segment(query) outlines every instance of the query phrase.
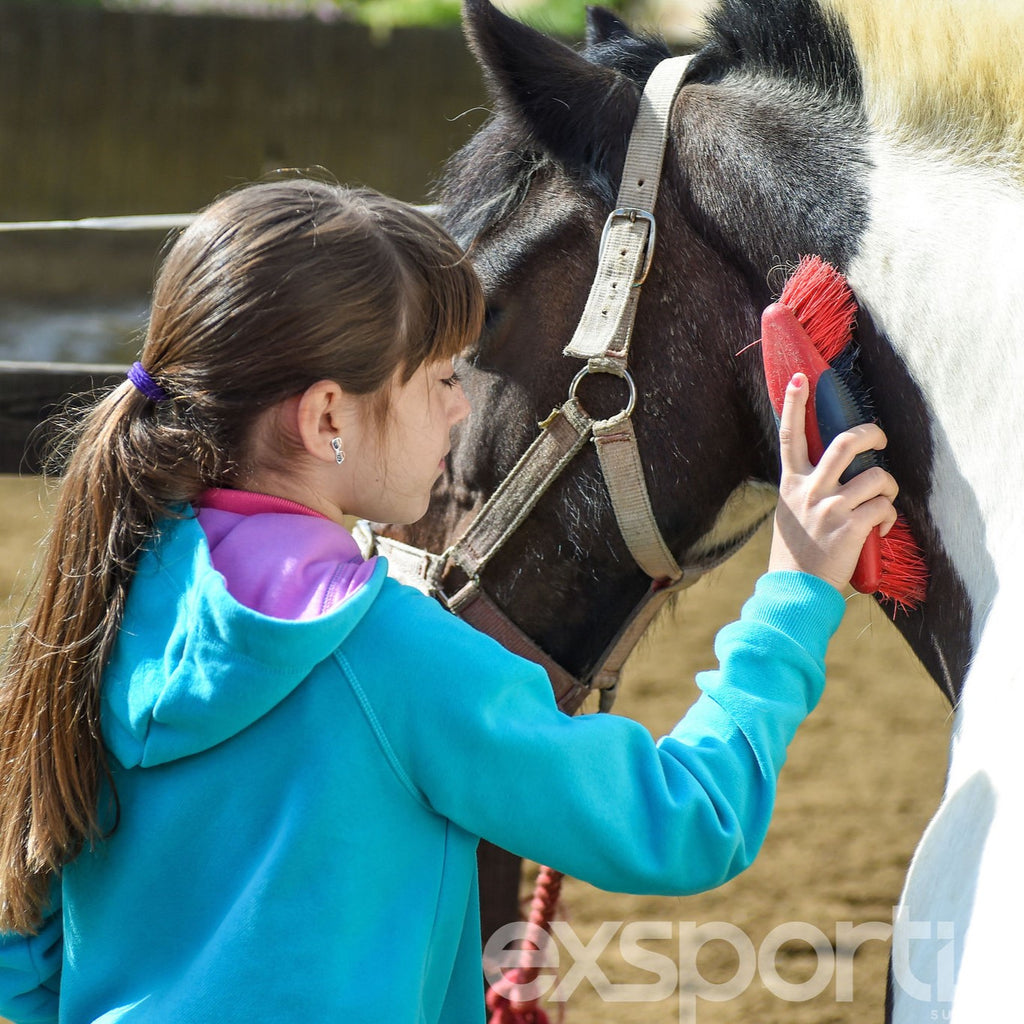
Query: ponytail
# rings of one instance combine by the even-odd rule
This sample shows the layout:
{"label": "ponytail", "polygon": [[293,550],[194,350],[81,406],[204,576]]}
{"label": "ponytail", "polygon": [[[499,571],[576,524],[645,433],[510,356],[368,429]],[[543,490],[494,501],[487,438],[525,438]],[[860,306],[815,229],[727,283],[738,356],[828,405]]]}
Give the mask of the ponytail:
{"label": "ponytail", "polygon": [[114,813],[105,830],[99,792],[110,772],[100,730],[100,681],[121,622],[134,563],[156,520],[175,504],[199,493],[199,474],[179,457],[173,474],[153,471],[161,462],[157,448],[168,446],[168,428],[158,425],[162,414],[127,381],[95,405],[81,424],[54,509],[35,604],[28,618],[17,628],[6,659],[0,703],[0,930],[30,932],[38,929],[49,898],[51,879],[88,844],[95,842],[116,823],[116,793],[110,784]]}

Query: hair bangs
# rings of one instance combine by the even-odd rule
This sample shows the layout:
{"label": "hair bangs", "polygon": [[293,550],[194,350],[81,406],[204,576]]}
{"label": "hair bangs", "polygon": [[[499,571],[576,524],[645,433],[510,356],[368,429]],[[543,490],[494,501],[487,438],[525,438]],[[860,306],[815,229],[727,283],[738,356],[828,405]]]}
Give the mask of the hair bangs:
{"label": "hair bangs", "polygon": [[422,363],[455,358],[478,338],[484,324],[485,302],[482,287],[468,257],[432,218],[420,211],[411,211],[417,223],[410,223],[410,233],[404,240],[408,246],[400,246],[406,279],[405,354],[403,377],[407,380]]}
{"label": "hair bangs", "polygon": [[428,302],[431,308],[429,319],[430,328],[426,339],[424,361],[437,361],[456,357],[478,338],[483,328],[485,313],[485,302],[481,285],[467,257],[463,255],[457,263],[445,269],[433,289],[429,292]]}

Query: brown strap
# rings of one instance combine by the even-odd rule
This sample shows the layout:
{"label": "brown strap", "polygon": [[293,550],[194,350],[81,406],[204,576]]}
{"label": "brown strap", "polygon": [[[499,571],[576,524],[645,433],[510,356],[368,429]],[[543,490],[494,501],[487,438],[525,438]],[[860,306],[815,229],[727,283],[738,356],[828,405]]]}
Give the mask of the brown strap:
{"label": "brown strap", "polygon": [[463,606],[460,616],[476,628],[495,639],[511,652],[538,664],[546,670],[558,707],[569,715],[574,714],[592,691],[555,661],[510,620],[484,590],[479,590],[475,599]]}

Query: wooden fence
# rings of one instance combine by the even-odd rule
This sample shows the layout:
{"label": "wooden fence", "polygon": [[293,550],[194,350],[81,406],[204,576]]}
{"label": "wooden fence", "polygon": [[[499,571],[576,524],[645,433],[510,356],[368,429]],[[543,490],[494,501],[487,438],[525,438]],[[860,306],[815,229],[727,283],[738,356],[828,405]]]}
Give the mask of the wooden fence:
{"label": "wooden fence", "polygon": [[45,424],[49,417],[62,408],[74,409],[75,397],[115,384],[124,378],[125,366],[0,361],[0,473],[40,473],[46,454],[48,434]]}
{"label": "wooden fence", "polygon": [[224,190],[277,168],[322,166],[344,183],[365,183],[409,201],[422,201],[445,160],[483,119],[483,111],[462,115],[487,103],[481,75],[458,29],[403,28],[379,39],[364,26],[306,18],[257,18],[118,11],[33,0],[0,0],[0,220],[51,219],[196,209]]}
{"label": "wooden fence", "polygon": [[[458,29],[402,28],[380,38],[364,26],[306,18],[257,18],[118,11],[33,0],[0,1],[0,221],[33,221],[195,210],[228,189],[281,168],[321,168],[345,184],[366,184],[408,201],[424,202],[445,161],[486,117],[486,94],[479,71]],[[122,234],[96,230],[58,236],[50,232],[0,233],[0,299],[119,296],[147,290],[162,232]]]}

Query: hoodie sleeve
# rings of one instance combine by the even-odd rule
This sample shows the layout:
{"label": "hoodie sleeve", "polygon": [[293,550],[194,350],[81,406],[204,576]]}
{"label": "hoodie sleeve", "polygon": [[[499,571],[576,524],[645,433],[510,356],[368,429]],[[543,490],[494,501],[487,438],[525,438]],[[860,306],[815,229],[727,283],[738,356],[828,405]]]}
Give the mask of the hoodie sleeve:
{"label": "hoodie sleeve", "polygon": [[[697,676],[703,694],[667,737],[655,743],[644,726],[611,713],[569,717],[556,710],[545,673],[447,614],[417,603],[430,644],[391,644],[386,657],[392,677],[408,694],[368,694],[398,760],[430,806],[465,829],[511,851],[613,891],[687,894],[718,886],[750,865],[761,845],[773,810],[777,776],[796,728],[817,703],[824,686],[824,653],[846,607],[840,593],[819,579],[799,573],[774,573],[761,578],[739,621],[721,630],[715,643],[720,668]],[[406,622],[405,636],[420,635],[414,624]]]}
{"label": "hoodie sleeve", "polygon": [[63,953],[63,931],[62,912],[58,893],[39,931],[33,935],[5,932],[0,934],[0,1015],[17,1024],[56,1024],[58,1017],[60,982]]}

